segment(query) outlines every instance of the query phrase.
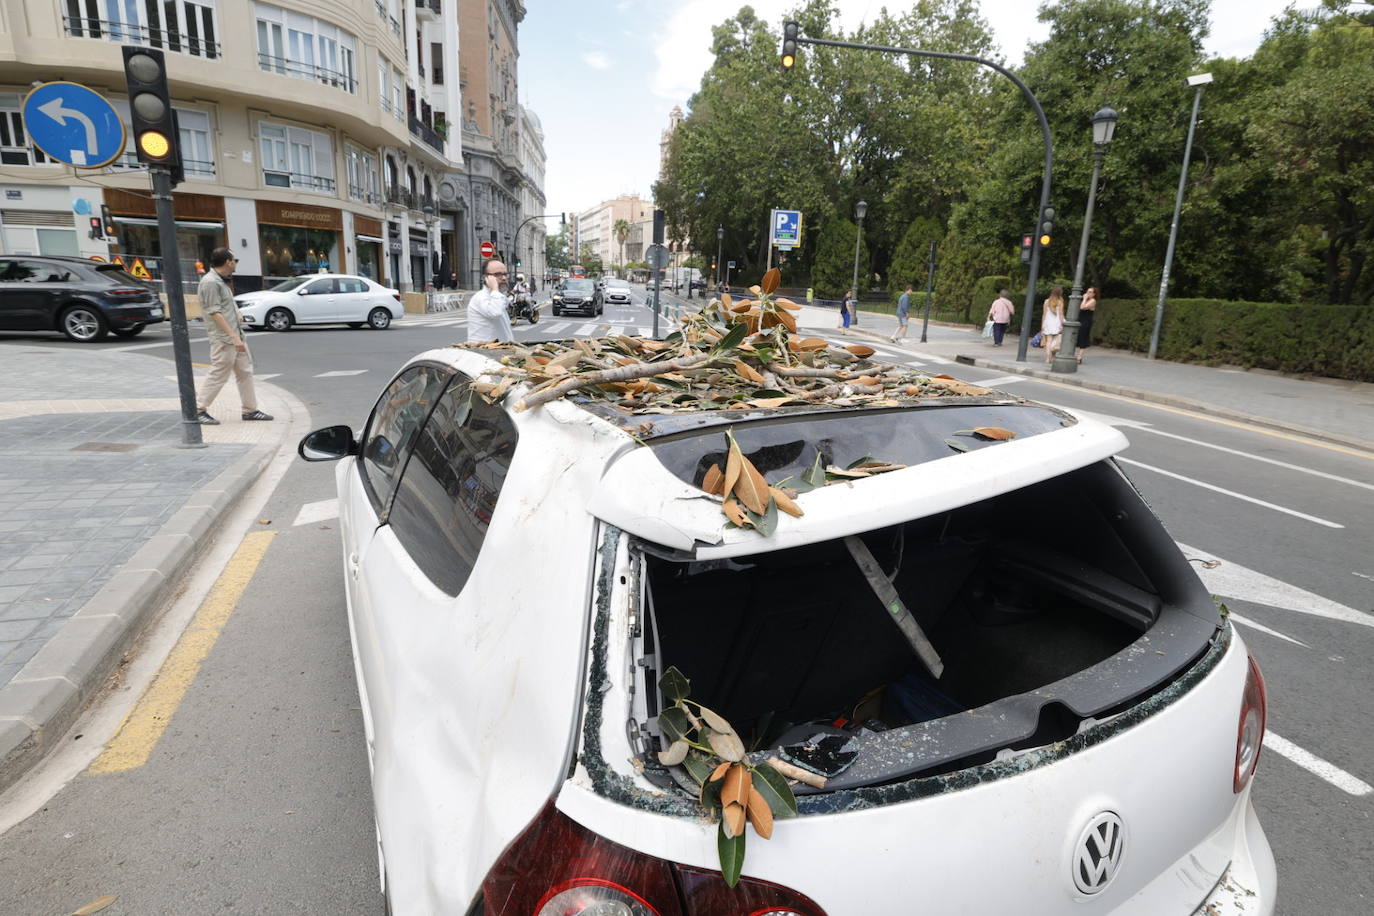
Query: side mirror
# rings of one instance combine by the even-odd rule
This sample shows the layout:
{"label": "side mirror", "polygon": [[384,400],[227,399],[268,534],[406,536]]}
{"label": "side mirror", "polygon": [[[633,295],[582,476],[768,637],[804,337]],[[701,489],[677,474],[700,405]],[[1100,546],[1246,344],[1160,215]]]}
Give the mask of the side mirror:
{"label": "side mirror", "polygon": [[298,444],[298,453],[302,459],[313,462],[338,460],[349,455],[357,454],[358,447],[350,427],[345,425],[337,425],[310,432]]}
{"label": "side mirror", "polygon": [[296,294],[299,296],[303,296],[308,294],[308,290],[306,286],[302,286],[302,287],[298,289]]}

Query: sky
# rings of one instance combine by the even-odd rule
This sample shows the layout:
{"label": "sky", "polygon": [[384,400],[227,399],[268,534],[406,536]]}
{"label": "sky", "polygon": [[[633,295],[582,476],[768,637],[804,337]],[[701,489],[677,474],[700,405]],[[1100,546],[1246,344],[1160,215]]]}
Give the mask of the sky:
{"label": "sky", "polygon": [[[797,5],[796,0],[595,0],[528,0],[526,17],[519,27],[519,90],[522,102],[541,119],[545,135],[547,213],[578,212],[624,193],[637,193],[647,200],[659,167],[659,140],[674,104],[687,111],[687,102],[710,65],[710,30],[747,4],[778,30],[784,13]],[[1204,43],[1208,56],[1247,57],[1256,49],[1272,17],[1282,12],[1293,0],[1212,0],[1211,33]],[[1019,64],[1029,43],[1046,39],[1049,25],[1037,21],[1035,0],[981,0],[982,15],[991,25],[1002,56],[1010,64]],[[877,0],[838,0],[843,26],[848,31],[879,12],[885,5],[895,10],[902,4]]]}

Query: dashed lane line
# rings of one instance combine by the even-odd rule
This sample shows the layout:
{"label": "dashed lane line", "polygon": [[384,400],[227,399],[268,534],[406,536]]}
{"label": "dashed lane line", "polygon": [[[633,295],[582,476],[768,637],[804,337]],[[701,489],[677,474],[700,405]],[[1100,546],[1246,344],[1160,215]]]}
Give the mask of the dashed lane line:
{"label": "dashed lane line", "polygon": [[1360,797],[1374,793],[1374,787],[1344,770],[1285,739],[1272,731],[1266,731],[1262,747],[1269,749],[1339,789],[1353,796]]}
{"label": "dashed lane line", "polygon": [[361,369],[357,370],[335,370],[317,374],[314,378],[324,378],[354,376],[366,373],[368,369]]}
{"label": "dashed lane line", "polygon": [[254,531],[246,535],[218,578],[156,677],[102,752],[90,766],[90,772],[104,774],[122,772],[138,768],[146,763],[220,635],[243,593],[252,579],[276,532],[272,531]]}
{"label": "dashed lane line", "polygon": [[1134,460],[1125,458],[1118,455],[1115,459],[1117,462],[1137,467],[1228,496],[1330,528],[1343,529],[1344,525],[1230,490],[1208,483]]}

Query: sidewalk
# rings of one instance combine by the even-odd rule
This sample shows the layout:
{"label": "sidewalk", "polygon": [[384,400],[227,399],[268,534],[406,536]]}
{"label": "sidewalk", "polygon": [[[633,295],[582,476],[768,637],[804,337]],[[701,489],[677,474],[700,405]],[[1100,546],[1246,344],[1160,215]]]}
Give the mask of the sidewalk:
{"label": "sidewalk", "polygon": [[46,753],[104,684],[208,541],[206,536],[281,447],[292,422],[292,403],[271,385],[257,385],[263,409],[277,417],[272,423],[239,422],[236,397],[231,385],[217,403],[223,425],[202,428],[208,449],[180,449],[181,423],[174,370],[168,361],[138,354],[6,346],[0,393],[0,791],[9,786]]}
{"label": "sidewalk", "polygon": [[[1008,336],[1002,348],[994,349],[975,327],[930,323],[925,344],[920,343],[922,324],[920,308],[913,308],[906,341],[895,346],[919,358],[923,354],[1008,374],[1020,374],[1180,408],[1308,437],[1374,453],[1374,384],[1331,379],[1294,377],[1265,370],[1204,366],[1148,359],[1136,353],[1095,346],[1087,350],[1085,361],[1071,375],[1051,372],[1042,349],[1028,348],[1026,362],[1016,362],[1018,339]],[[895,316],[860,310],[858,326],[850,330],[849,337],[887,344],[898,325]],[[828,337],[840,338],[838,309],[804,305],[798,314],[801,326]],[[694,298],[689,302],[665,293],[663,300],[683,309],[698,309],[702,303]],[[948,374],[958,375],[957,367],[951,366]]]}

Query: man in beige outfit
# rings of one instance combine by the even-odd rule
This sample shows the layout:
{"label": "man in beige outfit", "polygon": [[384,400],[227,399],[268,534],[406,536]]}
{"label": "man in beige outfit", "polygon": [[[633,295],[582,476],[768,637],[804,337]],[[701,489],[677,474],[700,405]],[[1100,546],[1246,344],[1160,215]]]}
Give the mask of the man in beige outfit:
{"label": "man in beige outfit", "polygon": [[198,396],[198,422],[208,425],[216,425],[220,422],[208,413],[208,407],[216,398],[232,371],[234,375],[242,405],[242,419],[246,421],[269,421],[274,418],[258,409],[254,389],[252,360],[243,333],[243,325],[228,282],[236,267],[237,260],[229,249],[220,247],[210,254],[210,269],[202,277],[198,290],[200,306],[205,318],[210,344],[211,369]]}

